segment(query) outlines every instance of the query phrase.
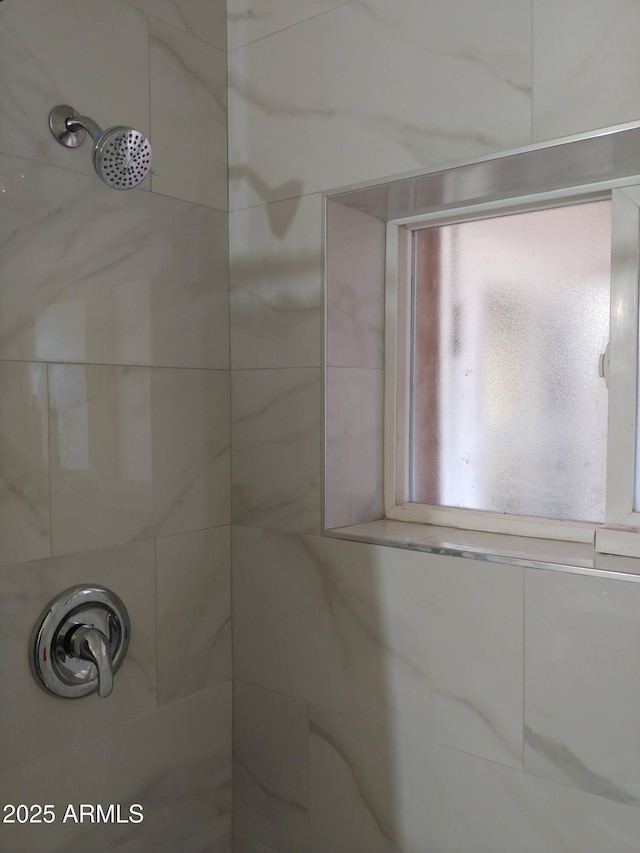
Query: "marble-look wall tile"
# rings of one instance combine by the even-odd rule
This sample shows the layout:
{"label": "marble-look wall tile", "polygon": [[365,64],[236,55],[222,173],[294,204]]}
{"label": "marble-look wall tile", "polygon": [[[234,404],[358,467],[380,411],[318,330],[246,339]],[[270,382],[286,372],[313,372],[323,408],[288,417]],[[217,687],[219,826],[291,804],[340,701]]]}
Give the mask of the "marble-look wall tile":
{"label": "marble-look wall tile", "polygon": [[248,370],[232,371],[232,443],[233,469],[232,502],[234,523],[311,532],[320,530],[320,427],[321,393],[320,372],[318,368],[301,369],[292,368],[281,370]]}
{"label": "marble-look wall tile", "polygon": [[296,24],[342,5],[349,0],[288,0],[230,0],[228,7],[228,33],[230,50]]}
{"label": "marble-look wall tile", "polygon": [[383,369],[384,365],[385,254],[386,226],[381,220],[329,200],[327,204],[327,347],[326,358],[328,366]]}
{"label": "marble-look wall tile", "polygon": [[234,212],[229,217],[231,281],[231,360],[233,368],[317,367],[321,363],[322,199],[318,194]]}
{"label": "marble-look wall tile", "polygon": [[124,0],[148,15],[159,19],[223,50],[227,48],[227,5],[226,0]]}
{"label": "marble-look wall tile", "polygon": [[545,140],[638,119],[640,112],[640,96],[636,82],[640,76],[640,57],[637,46],[640,29],[640,6],[633,0],[534,0],[534,40],[533,134],[535,140]]}
{"label": "marble-look wall tile", "polygon": [[154,167],[160,174],[152,178],[152,191],[223,210],[227,210],[227,120],[226,53],[158,20],[150,19],[150,57],[151,123]]}
{"label": "marble-look wall tile", "polygon": [[139,192],[118,193],[92,178],[9,156],[0,155],[3,215],[0,225],[0,251],[2,255],[2,276],[0,280],[0,358],[189,367],[225,368],[229,367],[227,221],[225,213],[152,194]]}
{"label": "marble-look wall tile", "polygon": [[[156,659],[154,547],[151,541],[97,551],[9,566],[0,570],[0,678],[4,699],[0,706],[0,771],[26,762],[81,737],[101,732],[123,721],[153,710],[156,706]],[[48,694],[38,686],[31,673],[27,657],[31,632],[39,615],[52,598],[68,587],[82,583],[96,583],[112,589],[125,603],[131,619],[131,640],[127,655],[115,678],[113,694],[105,701],[94,694],[79,701],[62,700]],[[31,796],[22,802],[45,802]]]}
{"label": "marble-look wall tile", "polygon": [[218,528],[171,536],[157,540],[158,701],[162,705],[231,679],[231,628],[230,527]]}
{"label": "marble-look wall tile", "polygon": [[[1,415],[0,612],[0,681],[7,692],[0,704],[0,800],[57,804],[56,826],[0,826],[0,849],[20,853],[64,853],[106,850],[229,853],[231,844],[231,692],[230,627],[229,527],[159,542],[159,606],[156,612],[154,541],[124,543],[230,523],[229,293],[226,140],[226,3],[222,0],[157,0],[143,8],[143,0],[22,0],[0,4],[0,384],[6,404]],[[57,592],[79,582],[97,582],[113,588],[127,604],[132,622],[132,642],[110,698],[68,702],[46,695],[32,679],[27,658],[28,638],[40,611]],[[128,123],[150,137],[163,173],[150,194],[150,180],[128,194],[110,191],[94,174],[89,140],[77,151],[62,148],[52,137],[46,121],[51,107],[63,103],[93,117],[102,127]],[[65,803],[130,803],[142,802],[146,820],[139,826],[61,824]],[[179,669],[166,646],[167,622],[175,610],[191,667]],[[156,661],[156,617],[160,617],[160,653]],[[158,700],[171,704],[156,714]],[[154,36],[150,71],[150,25]],[[54,483],[49,483],[49,450]]]}
{"label": "marble-look wall tile", "polygon": [[442,853],[596,853],[635,853],[640,826],[639,811],[484,760],[430,744],[379,725],[364,722],[320,708],[310,708],[310,820],[312,853],[423,853],[427,850]]}
{"label": "marble-look wall tile", "polygon": [[633,583],[527,569],[526,580],[525,698],[525,767],[532,772],[628,804],[640,805],[640,731],[637,723],[640,712],[640,685],[637,674],[640,663],[640,585]]}
{"label": "marble-look wall tile", "polygon": [[234,830],[250,838],[256,838],[283,853],[305,853],[308,845],[308,723],[307,706],[304,702],[235,680],[234,685]]}
{"label": "marble-look wall tile", "polygon": [[[229,853],[231,841],[231,690],[228,682],[89,738],[85,737],[0,776],[0,800],[4,803],[50,803],[54,805],[57,819],[54,824],[2,825],[3,848],[14,853],[96,853],[104,851],[171,853]],[[131,803],[141,804],[145,820],[139,823],[81,824],[62,820],[68,803],[77,809],[79,804],[120,804],[122,817],[128,817]]]}
{"label": "marble-look wall tile", "polygon": [[330,367],[327,372],[325,515],[325,525],[327,529],[366,522],[381,518],[384,514],[383,468],[384,375],[382,370]]}
{"label": "marble-look wall tile", "polygon": [[459,0],[399,0],[391,5],[385,0],[359,0],[342,6],[229,53],[230,207],[235,209],[422,168],[431,167],[531,142],[531,0],[489,0],[481,5]]}
{"label": "marble-look wall tile", "polygon": [[445,745],[517,767],[522,766],[522,569],[319,537],[234,527],[233,623],[234,639],[234,677],[307,701],[385,724]]}
{"label": "marble-look wall tile", "polygon": [[[432,794],[431,786],[425,787],[432,749],[421,741],[414,741],[415,757],[423,760],[412,762],[410,766],[399,767],[396,762],[400,744],[410,742],[388,729],[311,706],[309,710],[310,754],[310,849],[315,853],[331,850],[335,853],[392,853],[416,850],[418,836],[434,850],[428,792]],[[419,785],[424,802],[422,809],[415,809],[415,795],[410,797],[410,785]],[[400,797],[404,797],[402,804],[404,824],[397,813]]]}
{"label": "marble-look wall tile", "polygon": [[227,372],[218,371],[67,365],[54,365],[49,368],[53,553],[57,554],[216,526],[229,523],[230,442],[229,429],[229,381]]}
{"label": "marble-look wall tile", "polygon": [[0,363],[0,393],[3,403],[0,412],[0,563],[23,561],[49,556],[51,552],[49,486],[48,415],[46,366],[26,363]]}
{"label": "marble-look wall tile", "polygon": [[264,845],[238,833],[233,833],[233,845],[232,847],[233,853],[278,853],[278,852]]}
{"label": "marble-look wall tile", "polygon": [[0,151],[54,164],[95,176],[88,141],[78,150],[64,148],[53,139],[48,126],[48,113],[56,104],[69,104],[80,113],[90,115],[104,128],[116,125],[129,125],[149,134],[148,23],[142,14],[119,0],[21,0],[3,4],[0,13]]}

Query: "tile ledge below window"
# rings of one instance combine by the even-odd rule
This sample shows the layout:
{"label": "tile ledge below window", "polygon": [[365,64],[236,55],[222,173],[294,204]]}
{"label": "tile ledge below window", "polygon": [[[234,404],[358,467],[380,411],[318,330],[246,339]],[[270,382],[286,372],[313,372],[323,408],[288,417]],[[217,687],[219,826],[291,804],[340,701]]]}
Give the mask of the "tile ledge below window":
{"label": "tile ledge below window", "polygon": [[323,535],[335,538],[426,552],[439,555],[461,557],[475,560],[609,578],[640,582],[640,559],[596,553],[591,545],[579,543],[516,536],[450,528],[385,519],[365,523],[326,530]]}

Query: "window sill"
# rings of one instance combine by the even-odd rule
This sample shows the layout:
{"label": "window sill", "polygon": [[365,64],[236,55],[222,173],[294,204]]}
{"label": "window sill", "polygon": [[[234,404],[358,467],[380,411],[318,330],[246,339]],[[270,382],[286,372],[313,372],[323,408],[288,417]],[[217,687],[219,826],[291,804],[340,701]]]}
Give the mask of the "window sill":
{"label": "window sill", "polygon": [[640,581],[640,559],[596,553],[591,545],[568,542],[472,531],[384,519],[367,523],[326,530],[324,536],[419,551],[438,555],[460,557],[487,562],[502,563],[526,567],[634,581]]}

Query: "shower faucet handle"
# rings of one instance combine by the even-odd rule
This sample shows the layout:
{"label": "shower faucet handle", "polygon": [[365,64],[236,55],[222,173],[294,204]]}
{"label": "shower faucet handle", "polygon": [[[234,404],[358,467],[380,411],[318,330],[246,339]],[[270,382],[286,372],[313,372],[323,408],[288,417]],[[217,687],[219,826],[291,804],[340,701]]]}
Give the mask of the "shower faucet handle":
{"label": "shower faucet handle", "polygon": [[103,587],[88,584],[73,587],[64,591],[49,603],[36,623],[31,640],[30,663],[35,680],[45,691],[59,697],[73,699],[96,693],[101,698],[107,698],[113,690],[114,678],[126,655],[130,637],[130,621],[125,605],[115,593]]}
{"label": "shower faucet handle", "polygon": [[89,661],[96,666],[98,674],[98,684],[97,693],[102,698],[108,697],[113,689],[113,671],[110,646],[109,642],[103,633],[95,627],[88,625],[82,625],[73,632],[68,641],[70,653],[73,657]]}

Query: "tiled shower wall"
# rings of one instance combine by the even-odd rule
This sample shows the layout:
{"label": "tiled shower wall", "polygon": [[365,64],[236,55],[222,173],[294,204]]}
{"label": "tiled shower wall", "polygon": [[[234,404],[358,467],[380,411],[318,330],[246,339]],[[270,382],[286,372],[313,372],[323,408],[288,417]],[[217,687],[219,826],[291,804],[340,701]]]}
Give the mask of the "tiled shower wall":
{"label": "tiled shower wall", "polygon": [[[233,475],[236,670],[236,853],[375,853],[379,851],[636,852],[640,828],[638,764],[640,602],[638,585],[474,563],[320,538],[321,342],[321,191],[640,117],[637,6],[621,0],[495,0],[486,3],[384,0],[229,0]],[[0,827],[0,847],[13,851],[227,851],[230,812],[229,483],[224,4],[215,0],[5,0],[0,7],[0,442],[0,802],[142,802],[147,816],[142,826]],[[134,638],[111,699],[66,703],[41,694],[29,675],[24,649],[36,616],[52,595],[81,580],[114,587],[130,608]],[[104,187],[91,171],[89,150],[64,151],[49,137],[45,116],[62,101],[108,125],[128,122],[151,135],[158,175],[152,186],[121,195]],[[361,441],[363,424],[336,425],[343,454]],[[331,366],[353,380],[357,363]]]}
{"label": "tiled shower wall", "polygon": [[[640,118],[639,72],[640,8],[630,0],[352,0],[348,2],[229,0],[229,47],[231,314],[235,728],[234,817],[235,853],[632,853],[640,837],[640,584],[496,565],[321,538],[321,195],[327,190]],[[331,366],[354,386],[369,314],[355,302],[342,309],[363,320],[362,341],[353,340],[353,357]],[[368,425],[344,422],[330,427],[344,457],[357,453]]]}
{"label": "tiled shower wall", "polygon": [[[12,853],[104,850],[229,853],[231,809],[230,482],[226,57],[226,8],[223,0],[4,0],[0,12],[0,803],[54,803],[59,817],[51,826],[0,825],[0,849]],[[55,594],[80,581],[104,584],[117,592],[131,612],[131,647],[109,700],[65,701],[46,696],[32,680],[26,653],[29,635],[41,610]],[[93,173],[90,142],[71,152],[52,139],[46,122],[50,108],[67,102],[103,125],[130,124],[151,137],[158,176],[129,193],[110,190]],[[97,826],[61,822],[66,803],[121,803],[126,815],[131,801],[144,805],[144,823]]]}

